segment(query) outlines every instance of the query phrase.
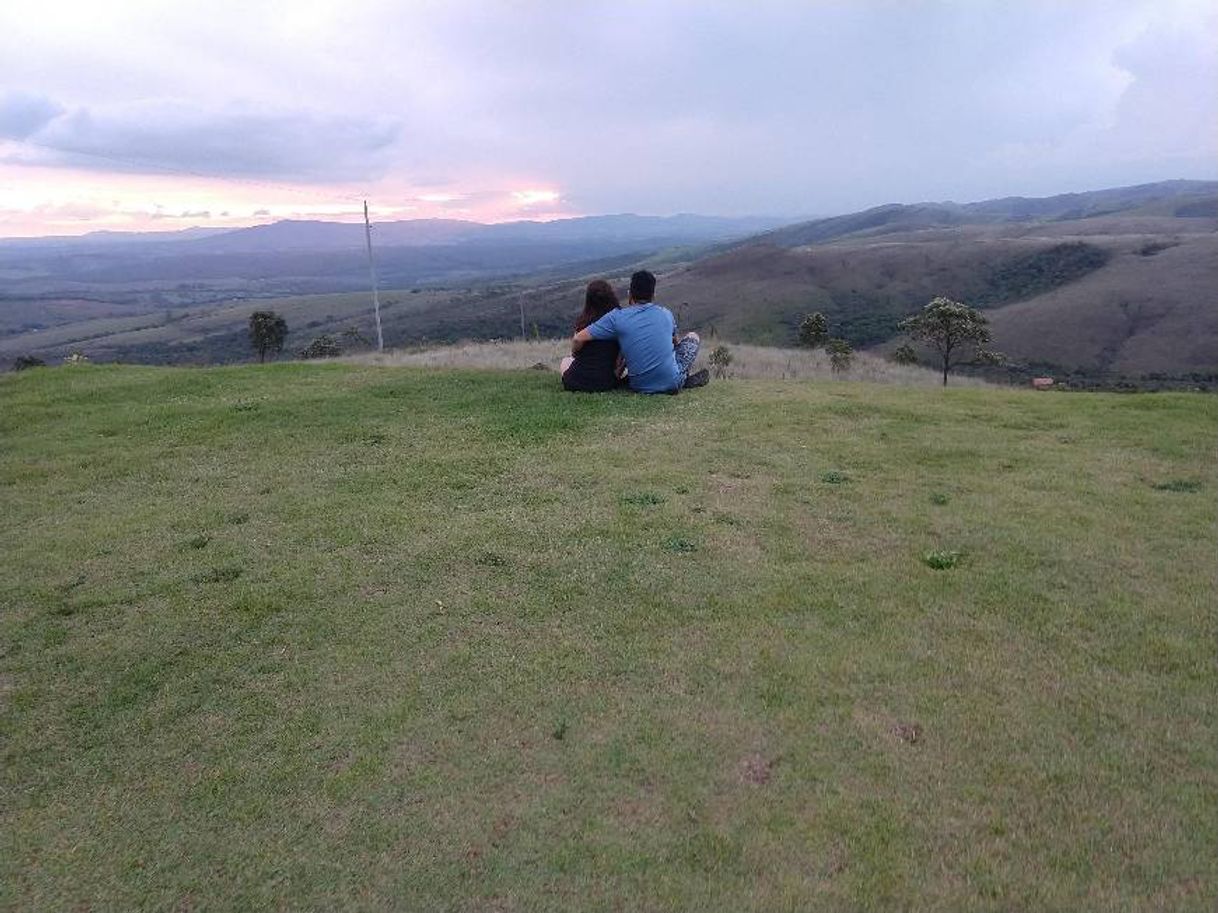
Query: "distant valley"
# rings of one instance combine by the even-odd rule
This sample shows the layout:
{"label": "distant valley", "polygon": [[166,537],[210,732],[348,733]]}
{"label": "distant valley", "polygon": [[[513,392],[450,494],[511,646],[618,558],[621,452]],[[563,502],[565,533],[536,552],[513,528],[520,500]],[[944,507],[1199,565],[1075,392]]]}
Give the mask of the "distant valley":
{"label": "distant valley", "polygon": [[[567,333],[587,276],[604,275],[620,281],[642,263],[660,274],[660,298],[677,312],[682,325],[725,340],[791,344],[801,315],[817,309],[828,315],[834,332],[858,347],[891,347],[899,320],[941,294],[987,309],[998,349],[1029,366],[1111,375],[1218,374],[1218,182],[1172,182],[1038,199],[1010,198],[969,204],[935,203],[884,206],[858,213],[785,225],[776,220],[620,216],[487,226],[447,219],[385,224],[375,228],[388,344],[518,335]],[[21,353],[56,358],[78,348],[95,358],[164,362],[226,361],[249,358],[243,322],[254,307],[271,306],[285,315],[292,330],[289,347],[301,348],[315,335],[355,328],[369,335],[370,311],[362,225],[289,222],[223,233],[197,232],[188,237],[70,239],[0,242],[0,353],[5,364]]]}

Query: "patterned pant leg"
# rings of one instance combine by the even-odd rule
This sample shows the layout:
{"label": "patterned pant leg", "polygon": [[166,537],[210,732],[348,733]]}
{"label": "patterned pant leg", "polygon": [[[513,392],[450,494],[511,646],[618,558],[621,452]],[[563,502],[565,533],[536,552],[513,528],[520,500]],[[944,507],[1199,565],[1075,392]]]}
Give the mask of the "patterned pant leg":
{"label": "patterned pant leg", "polygon": [[698,339],[692,338],[687,336],[679,341],[674,352],[683,383],[694,363],[698,355],[700,343]]}

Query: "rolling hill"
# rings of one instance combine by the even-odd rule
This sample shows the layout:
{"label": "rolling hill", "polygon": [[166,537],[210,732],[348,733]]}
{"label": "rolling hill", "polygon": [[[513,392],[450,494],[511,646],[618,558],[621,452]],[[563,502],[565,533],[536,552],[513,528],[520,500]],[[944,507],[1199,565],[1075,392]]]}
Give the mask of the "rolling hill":
{"label": "rolling hill", "polygon": [[[896,205],[785,226],[737,240],[711,240],[731,226],[722,220],[680,216],[668,221],[623,217],[472,227],[459,222],[401,228],[429,241],[377,250],[386,286],[410,276],[425,278],[384,295],[386,338],[390,345],[521,334],[565,335],[588,276],[603,275],[622,283],[631,270],[644,264],[660,273],[660,300],[672,306],[682,326],[729,340],[790,345],[802,315],[819,310],[829,316],[832,331],[858,347],[891,347],[899,321],[937,295],[947,295],[989,310],[998,349],[1034,370],[1075,371],[1094,376],[1218,374],[1218,182],[1175,181],[1039,199],[1009,198],[967,204],[935,203]],[[337,333],[355,323],[370,336],[370,309],[363,263],[357,244],[359,226],[281,224],[174,243],[175,254],[142,258],[135,266],[117,267],[88,252],[64,299],[0,301],[9,334],[0,338],[0,355],[7,360],[26,352],[54,357],[84,346],[103,360],[222,361],[248,358],[243,323],[252,308],[265,305],[284,312],[294,332],[289,347],[301,347],[319,332]],[[352,294],[284,297],[257,305],[231,293],[233,287],[257,288],[261,297],[283,295],[302,277]],[[281,238],[271,256],[294,280],[263,272],[267,262],[258,250],[272,235]],[[98,296],[87,275],[121,285],[128,275],[127,297]],[[675,247],[656,234],[664,224],[695,244]],[[174,282],[184,256],[205,280]],[[311,237],[321,249],[283,249]],[[226,251],[182,255],[218,245],[236,245]],[[63,301],[87,299],[78,310]]]}

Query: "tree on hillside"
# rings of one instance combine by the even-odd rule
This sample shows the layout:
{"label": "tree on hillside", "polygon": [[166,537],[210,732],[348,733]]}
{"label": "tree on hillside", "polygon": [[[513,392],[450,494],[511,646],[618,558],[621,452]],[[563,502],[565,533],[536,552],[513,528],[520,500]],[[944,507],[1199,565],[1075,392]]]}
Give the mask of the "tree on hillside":
{"label": "tree on hillside", "polygon": [[288,332],[287,324],[283,317],[272,311],[254,311],[249,318],[249,335],[252,346],[258,354],[260,363],[264,362],[268,351],[277,354],[281,351]]}
{"label": "tree on hillside", "polygon": [[905,365],[913,365],[918,363],[918,357],[914,348],[908,344],[908,342],[897,347],[892,353],[890,357],[893,363]]}
{"label": "tree on hillside", "polygon": [[835,338],[827,341],[825,347],[830,359],[831,368],[834,373],[842,373],[849,370],[853,361],[854,351],[847,341]]}
{"label": "tree on hillside", "polygon": [[960,302],[944,297],[936,297],[918,314],[901,321],[900,329],[937,352],[941,361],[943,385],[947,385],[949,371],[963,364],[993,364],[1001,361],[1001,356],[982,347],[991,340],[987,319],[976,310]]}
{"label": "tree on hillside", "polygon": [[815,312],[804,317],[799,326],[798,333],[798,340],[800,346],[812,349],[825,345],[828,340],[828,323],[826,317],[821,312]]}

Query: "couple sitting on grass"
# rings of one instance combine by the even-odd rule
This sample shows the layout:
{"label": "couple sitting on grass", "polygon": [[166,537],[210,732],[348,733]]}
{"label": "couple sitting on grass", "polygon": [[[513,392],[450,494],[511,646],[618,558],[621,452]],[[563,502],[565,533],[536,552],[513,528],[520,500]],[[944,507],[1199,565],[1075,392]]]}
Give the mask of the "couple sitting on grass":
{"label": "couple sitting on grass", "polygon": [[577,321],[571,356],[563,359],[561,365],[562,382],[565,390],[579,392],[602,392],[626,385],[635,392],[675,394],[684,388],[702,386],[708,382],[709,373],[705,370],[689,374],[699,351],[700,338],[691,331],[678,339],[674,317],[669,310],[653,301],[657,278],[647,270],[632,274],[627,305],[622,307],[608,282],[596,279],[587,286],[584,309]]}

